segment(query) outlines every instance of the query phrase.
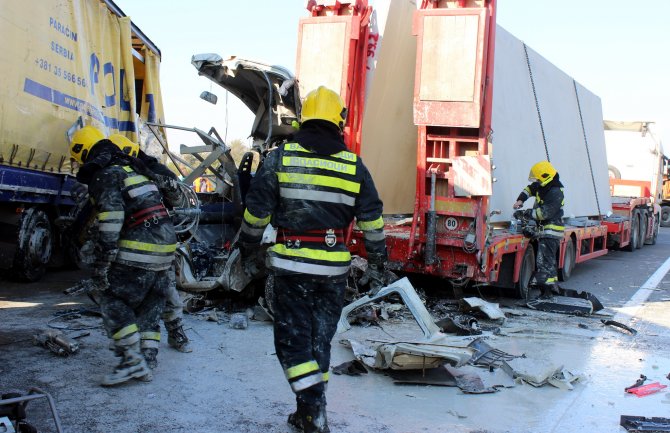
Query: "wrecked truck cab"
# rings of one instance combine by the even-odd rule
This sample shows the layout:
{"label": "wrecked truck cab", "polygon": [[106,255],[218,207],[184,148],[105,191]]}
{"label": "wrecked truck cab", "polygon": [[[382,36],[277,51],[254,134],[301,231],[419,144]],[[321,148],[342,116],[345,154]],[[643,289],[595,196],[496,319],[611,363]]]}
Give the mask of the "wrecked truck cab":
{"label": "wrecked truck cab", "polygon": [[[180,150],[182,154],[191,154],[200,162],[184,180],[189,185],[199,177],[213,175],[224,188],[198,195],[201,205],[201,216],[199,226],[191,231],[192,237],[180,244],[177,250],[177,285],[182,290],[192,292],[202,292],[221,289],[237,292],[242,291],[248,282],[232,284],[229,278],[231,266],[237,267],[236,257],[232,248],[241,222],[244,209],[244,198],[252,177],[254,154],[259,153],[261,158],[272,148],[290,138],[295,131],[293,124],[298,120],[300,111],[300,99],[294,75],[285,68],[233,57],[225,60],[217,54],[194,54],[191,62],[200,75],[207,77],[241,100],[255,115],[250,135],[253,140],[253,148],[243,156],[241,161],[234,161],[229,147],[212,127],[209,133],[193,128],[205,145],[192,147],[182,146]],[[216,96],[205,91],[204,99],[212,103],[216,103]]]}
{"label": "wrecked truck cab", "polygon": [[201,76],[205,76],[237,97],[254,113],[255,117],[250,135],[256,142],[263,143],[262,150],[268,150],[273,143],[281,142],[289,137],[295,130],[292,125],[294,121],[298,121],[301,106],[298,87],[294,75],[288,70],[280,66],[264,64],[256,61],[241,59],[234,56],[224,60],[220,55],[211,53],[192,55],[191,62]]}

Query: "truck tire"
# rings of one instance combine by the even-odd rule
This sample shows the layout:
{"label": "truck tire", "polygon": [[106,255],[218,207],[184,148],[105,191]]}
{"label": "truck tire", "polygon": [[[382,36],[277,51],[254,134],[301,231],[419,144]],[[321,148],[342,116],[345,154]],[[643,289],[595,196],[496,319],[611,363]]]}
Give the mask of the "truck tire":
{"label": "truck tire", "polygon": [[666,205],[662,206],[661,210],[660,221],[660,225],[663,227],[670,227],[670,206]]}
{"label": "truck tire", "polygon": [[531,289],[530,288],[530,282],[535,270],[535,254],[532,245],[529,244],[527,247],[523,257],[519,272],[519,279],[516,285],[516,296],[521,299],[528,300],[530,296]]}
{"label": "truck tire", "polygon": [[640,221],[638,210],[633,210],[632,217],[630,229],[630,241],[625,250],[632,252],[639,247],[637,245],[639,241],[639,232],[640,226],[639,219]]}
{"label": "truck tire", "polygon": [[660,227],[660,222],[657,215],[657,218],[655,218],[654,227],[653,231],[651,236],[647,242],[644,242],[648,245],[655,245],[657,241],[657,238]]}
{"label": "truck tire", "polygon": [[645,210],[638,210],[639,222],[639,233],[638,243],[636,247],[639,249],[645,245],[647,228],[648,224],[648,219],[647,221],[648,215]]}
{"label": "truck tire", "polygon": [[51,224],[47,215],[45,212],[36,208],[29,208],[22,213],[17,232],[17,249],[14,258],[11,276],[15,279],[22,281],[36,281],[40,279],[46,271],[47,266],[51,259],[53,247],[53,233]]}
{"label": "truck tire", "polygon": [[564,263],[563,268],[558,270],[558,276],[560,281],[567,281],[570,277],[572,273],[575,266],[576,254],[576,250],[575,245],[571,237],[566,242],[564,254]]}

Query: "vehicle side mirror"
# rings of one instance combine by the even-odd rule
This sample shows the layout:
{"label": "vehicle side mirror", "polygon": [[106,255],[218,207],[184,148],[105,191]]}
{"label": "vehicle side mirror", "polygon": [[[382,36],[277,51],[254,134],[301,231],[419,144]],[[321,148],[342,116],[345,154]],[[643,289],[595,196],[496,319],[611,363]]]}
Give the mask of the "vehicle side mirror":
{"label": "vehicle side mirror", "polygon": [[214,94],[208,91],[204,91],[200,94],[200,98],[214,105],[217,103],[218,99],[217,95]]}

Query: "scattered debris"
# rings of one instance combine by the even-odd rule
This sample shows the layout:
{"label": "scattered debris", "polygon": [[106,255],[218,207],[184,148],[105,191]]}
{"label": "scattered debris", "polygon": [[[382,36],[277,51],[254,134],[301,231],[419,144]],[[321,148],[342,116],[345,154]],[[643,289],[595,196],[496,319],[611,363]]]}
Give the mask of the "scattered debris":
{"label": "scattered debris", "polygon": [[248,329],[248,315],[245,313],[235,313],[231,315],[229,326],[232,328],[235,329]]}
{"label": "scattered debris", "polygon": [[654,382],[649,384],[633,387],[626,388],[625,392],[633,394],[639,397],[641,397],[656,393],[663,389],[667,388],[667,385],[663,385],[658,382]]}
{"label": "scattered debris", "polygon": [[273,318],[268,311],[261,302],[264,302],[263,298],[259,298],[259,305],[254,306],[252,316],[249,318],[256,321],[273,321]]}
{"label": "scattered debris", "polygon": [[556,313],[577,315],[582,316],[591,315],[594,311],[594,307],[590,300],[561,296],[553,296],[549,298],[537,298],[526,303],[527,307],[537,310]]}
{"label": "scattered debris", "polygon": [[622,330],[631,335],[636,335],[638,332],[634,329],[628,326],[616,321],[612,320],[601,319],[601,323],[605,325],[610,326],[621,329]]}
{"label": "scattered debris", "polygon": [[623,427],[629,432],[637,433],[638,432],[649,432],[653,433],[662,432],[670,432],[670,418],[652,417],[621,415],[620,424]]}
{"label": "scattered debris", "polygon": [[488,367],[494,366],[495,367],[500,367],[503,361],[509,361],[516,358],[526,356],[524,355],[512,355],[492,347],[481,338],[478,338],[472,342],[467,346],[474,349],[475,353],[470,360],[470,363],[476,365],[482,365]]}
{"label": "scattered debris", "polygon": [[468,298],[462,298],[465,307],[465,311],[468,311],[474,309],[480,310],[483,313],[491,320],[498,320],[502,322],[505,320],[505,315],[496,302],[496,304],[488,302],[480,298],[474,297]]}
{"label": "scattered debris", "polygon": [[548,379],[548,383],[560,389],[567,390],[573,390],[574,388],[573,383],[578,381],[583,378],[579,375],[575,375],[567,370],[563,369],[559,372],[558,372]]}
{"label": "scattered debris", "polygon": [[208,321],[212,321],[218,324],[220,323],[219,317],[217,312],[216,310],[212,310],[207,314],[206,319]]}
{"label": "scattered debris", "polygon": [[449,316],[436,322],[436,325],[445,333],[454,333],[458,335],[481,335],[482,331],[477,320],[473,317],[468,315],[458,315],[453,317]]}
{"label": "scattered debris", "polygon": [[498,389],[493,387],[486,387],[479,375],[461,370],[447,365],[445,365],[445,369],[453,376],[459,389],[466,394],[481,394],[498,392]]}
{"label": "scattered debris", "polygon": [[389,370],[388,375],[393,379],[395,384],[426,385],[439,386],[456,387],[457,385],[456,379],[442,366],[423,370]]}
{"label": "scattered debris", "polygon": [[417,293],[407,278],[405,277],[384,288],[380,289],[378,293],[372,297],[367,295],[351,303],[343,308],[336,332],[341,333],[349,330],[351,327],[346,317],[353,311],[358,308],[395,293],[399,294],[405,304],[409,309],[427,339],[429,339],[435,334],[441,334],[439,329],[434,322],[432,317],[419,297]]}
{"label": "scattered debris", "polygon": [[345,362],[339,365],[332,368],[333,373],[337,375],[342,375],[357,376],[368,373],[367,369],[363,363],[357,359],[353,359],[355,360]]}
{"label": "scattered debris", "polygon": [[[59,356],[68,356],[75,353],[79,350],[79,345],[73,338],[69,337],[60,331],[54,330],[45,330],[33,336],[33,340],[36,345],[40,345],[48,349],[52,352]],[[84,336],[83,334],[78,337]]]}
{"label": "scattered debris", "polygon": [[565,297],[578,298],[584,299],[592,303],[594,313],[595,312],[603,309],[604,307],[597,297],[591,293],[585,291],[579,292],[575,290],[571,289],[566,289],[558,286],[557,290],[558,294]]}
{"label": "scattered debris", "polygon": [[449,410],[446,412],[454,416],[455,416],[460,419],[464,419],[468,417],[466,416],[461,414],[453,410]]}
{"label": "scattered debris", "polygon": [[563,370],[563,365],[558,365],[551,363],[542,362],[536,359],[522,358],[515,358],[517,359],[503,361],[502,365],[502,369],[515,379],[518,379],[533,386],[538,387],[545,385],[550,379]]}
{"label": "scattered debris", "polygon": [[628,387],[625,388],[626,393],[628,390],[642,386],[647,379],[648,378],[644,375],[640,375],[640,378],[636,380],[636,382],[632,385]]}

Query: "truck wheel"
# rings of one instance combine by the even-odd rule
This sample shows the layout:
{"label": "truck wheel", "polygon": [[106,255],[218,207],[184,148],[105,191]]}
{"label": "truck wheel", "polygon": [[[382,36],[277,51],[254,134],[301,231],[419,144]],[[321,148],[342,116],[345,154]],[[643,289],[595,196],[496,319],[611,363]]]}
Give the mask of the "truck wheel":
{"label": "truck wheel", "polygon": [[660,221],[660,225],[663,227],[670,227],[670,206],[662,206],[661,211]]}
{"label": "truck wheel", "polygon": [[645,243],[648,245],[655,245],[657,241],[657,238],[660,227],[660,222],[658,218],[658,216],[655,220],[654,227],[652,234],[648,242]]}
{"label": "truck wheel", "polygon": [[535,270],[535,254],[532,245],[528,245],[524,254],[519,272],[519,279],[516,286],[517,290],[516,294],[518,298],[528,300],[530,295],[530,282]]}
{"label": "truck wheel", "polygon": [[564,254],[564,263],[563,268],[558,270],[558,276],[560,281],[567,281],[570,277],[572,273],[575,266],[576,253],[575,245],[571,237],[566,242]]}
{"label": "truck wheel", "polygon": [[640,233],[638,238],[638,242],[636,247],[639,249],[643,247],[645,243],[646,239],[646,235],[648,223],[648,215],[646,211],[641,210],[638,211],[639,219],[639,231]]}
{"label": "truck wheel", "polygon": [[51,258],[53,242],[53,234],[51,224],[48,217],[45,212],[36,208],[29,208],[22,213],[17,234],[17,250],[15,254],[13,263],[12,276],[16,279],[23,281],[37,281],[42,277]]}
{"label": "truck wheel", "polygon": [[626,248],[629,251],[633,252],[637,247],[639,240],[639,232],[640,226],[639,219],[640,221],[638,210],[633,210],[632,217],[630,229],[630,241]]}

